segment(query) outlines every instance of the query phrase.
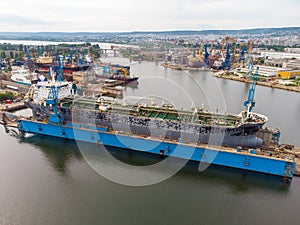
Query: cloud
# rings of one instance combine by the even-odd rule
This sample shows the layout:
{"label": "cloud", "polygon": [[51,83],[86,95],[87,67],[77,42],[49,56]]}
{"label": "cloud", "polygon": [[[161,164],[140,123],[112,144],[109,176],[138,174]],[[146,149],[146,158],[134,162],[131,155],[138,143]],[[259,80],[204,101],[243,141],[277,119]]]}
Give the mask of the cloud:
{"label": "cloud", "polygon": [[30,25],[50,25],[50,23],[42,20],[40,19],[36,19],[28,17],[19,16],[15,15],[0,15],[0,26],[3,25],[9,26],[10,25],[25,25],[23,24]]}
{"label": "cloud", "polygon": [[9,1],[0,1],[0,8],[5,9],[6,16],[0,11],[0,30],[47,31],[118,31],[149,30],[212,29],[237,29],[242,28],[265,27],[298,26],[298,21],[300,21],[300,1],[294,0],[275,0],[271,1],[251,0],[253,1],[246,0],[242,1],[238,0],[188,0],[184,1],[180,0],[115,0],[104,1],[98,0],[63,0],[53,0],[49,1],[31,0],[11,0]]}

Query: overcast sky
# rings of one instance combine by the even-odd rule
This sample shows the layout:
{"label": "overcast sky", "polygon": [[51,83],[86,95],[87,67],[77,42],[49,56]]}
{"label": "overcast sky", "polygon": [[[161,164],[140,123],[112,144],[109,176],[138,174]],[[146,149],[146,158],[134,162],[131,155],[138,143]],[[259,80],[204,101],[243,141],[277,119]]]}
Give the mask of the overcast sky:
{"label": "overcast sky", "polygon": [[270,27],[300,26],[300,1],[294,0],[196,0],[104,0],[0,0],[0,31],[89,31],[94,32],[141,31],[181,30],[186,29],[193,30],[214,29],[236,29],[247,28]]}

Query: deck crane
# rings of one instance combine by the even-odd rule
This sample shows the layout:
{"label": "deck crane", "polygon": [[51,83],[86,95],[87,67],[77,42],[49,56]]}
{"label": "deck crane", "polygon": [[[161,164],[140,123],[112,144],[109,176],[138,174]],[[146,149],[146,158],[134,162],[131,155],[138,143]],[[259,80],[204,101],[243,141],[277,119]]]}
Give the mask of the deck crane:
{"label": "deck crane", "polygon": [[229,47],[230,47],[228,43],[226,50],[226,56],[224,62],[222,64],[222,69],[225,69],[230,70],[231,65],[230,64],[230,58]]}
{"label": "deck crane", "polygon": [[207,49],[207,45],[204,45],[204,52],[205,50],[204,57],[204,62],[208,68],[209,64],[209,54]]}
{"label": "deck crane", "polygon": [[248,98],[245,102],[244,100],[244,106],[246,107],[247,111],[246,118],[249,118],[250,113],[255,106],[255,102],[254,98],[255,94],[255,91],[257,80],[259,67],[257,67],[256,71],[253,77],[253,80],[251,88],[249,89]]}
{"label": "deck crane", "polygon": [[[63,74],[64,56],[62,56],[62,60],[59,60],[59,71],[58,76],[56,81],[55,76],[56,75],[51,69],[51,67],[49,71],[51,72],[52,80],[52,84],[49,92],[48,97],[46,100],[46,104],[52,106],[53,112],[54,113],[51,113],[48,119],[48,122],[51,123],[58,124],[62,122],[62,118],[57,109],[57,104],[59,95],[58,94],[60,89],[60,85],[57,85],[63,80],[62,76]],[[56,58],[56,59],[60,59],[59,55],[57,53]]]}

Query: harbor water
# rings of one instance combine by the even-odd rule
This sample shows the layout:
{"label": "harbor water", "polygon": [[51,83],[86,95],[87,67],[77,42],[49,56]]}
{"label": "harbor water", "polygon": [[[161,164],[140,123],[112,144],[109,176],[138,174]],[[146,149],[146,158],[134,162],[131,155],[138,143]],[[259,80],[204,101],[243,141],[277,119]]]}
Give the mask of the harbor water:
{"label": "harbor water", "polygon": [[[0,166],[0,224],[43,224],[47,225],[56,224],[104,224],[128,224],[132,225],[149,224],[248,224],[299,224],[300,216],[298,212],[300,207],[300,179],[295,177],[290,185],[275,177],[213,166],[203,172],[199,172],[197,163],[188,163],[183,169],[167,180],[150,186],[134,187],[122,185],[112,182],[99,175],[89,166],[75,142],[47,137],[31,136],[19,139],[9,135],[1,127],[0,132],[1,149]],[[178,108],[190,109],[191,107],[200,106],[207,110],[237,114],[243,110],[243,102],[248,95],[249,84],[214,78],[211,72],[203,71],[181,71],[166,69],[154,62],[131,63],[131,73],[140,77],[138,85],[126,87],[124,97],[128,99],[138,96],[163,102],[171,102]],[[281,129],[281,142],[300,146],[300,122],[299,124],[300,94],[258,86],[256,92],[256,103],[255,112],[266,115],[269,119],[267,126]],[[110,153],[119,160],[137,166],[147,165],[161,161],[160,157],[111,148]],[[86,148],[93,157],[97,157],[97,145],[85,144]],[[126,59],[105,58],[102,60],[130,64]],[[117,163],[102,161],[108,168],[117,169]]]}

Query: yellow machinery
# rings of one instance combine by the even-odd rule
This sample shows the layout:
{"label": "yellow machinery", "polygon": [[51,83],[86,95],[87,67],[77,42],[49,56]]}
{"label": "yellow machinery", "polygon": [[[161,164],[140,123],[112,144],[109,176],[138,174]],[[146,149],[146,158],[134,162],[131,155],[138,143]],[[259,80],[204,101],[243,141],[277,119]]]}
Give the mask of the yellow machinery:
{"label": "yellow machinery", "polygon": [[120,75],[127,76],[128,74],[126,69],[121,67],[111,67],[110,70],[110,74],[113,75]]}

